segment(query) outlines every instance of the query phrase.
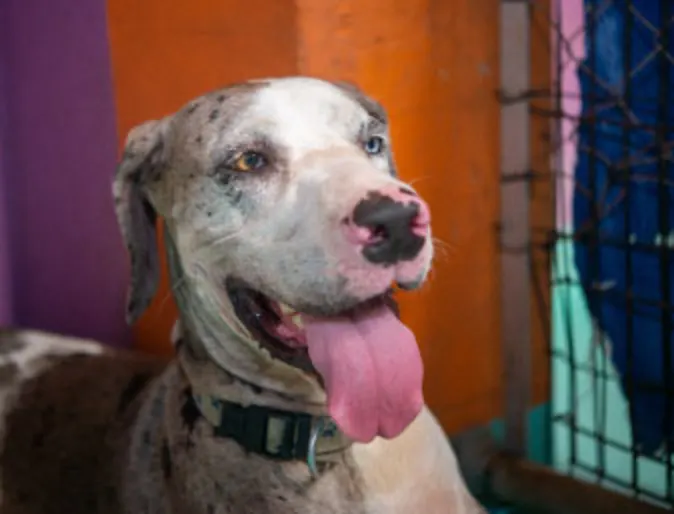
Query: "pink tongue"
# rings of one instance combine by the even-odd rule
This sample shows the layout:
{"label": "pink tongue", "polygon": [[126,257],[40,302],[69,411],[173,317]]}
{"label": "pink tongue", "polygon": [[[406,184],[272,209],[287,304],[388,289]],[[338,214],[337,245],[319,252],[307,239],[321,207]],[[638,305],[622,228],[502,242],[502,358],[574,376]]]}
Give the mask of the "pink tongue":
{"label": "pink tongue", "polygon": [[370,441],[377,435],[388,438],[397,437],[415,418],[423,406],[423,367],[417,344],[412,332],[396,318],[389,308],[382,304],[363,312],[359,312],[347,317],[323,318],[303,317],[310,357],[314,366],[324,379],[328,398],[328,407],[330,415],[345,434],[354,440],[365,443]]}

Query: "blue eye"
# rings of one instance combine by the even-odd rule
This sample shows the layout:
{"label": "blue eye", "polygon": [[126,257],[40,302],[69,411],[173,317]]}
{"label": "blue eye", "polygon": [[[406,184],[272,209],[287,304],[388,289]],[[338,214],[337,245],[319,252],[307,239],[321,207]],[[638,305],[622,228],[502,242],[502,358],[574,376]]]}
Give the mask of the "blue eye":
{"label": "blue eye", "polygon": [[364,145],[365,151],[370,155],[375,155],[380,154],[383,150],[385,144],[383,138],[377,136],[373,136],[366,141]]}

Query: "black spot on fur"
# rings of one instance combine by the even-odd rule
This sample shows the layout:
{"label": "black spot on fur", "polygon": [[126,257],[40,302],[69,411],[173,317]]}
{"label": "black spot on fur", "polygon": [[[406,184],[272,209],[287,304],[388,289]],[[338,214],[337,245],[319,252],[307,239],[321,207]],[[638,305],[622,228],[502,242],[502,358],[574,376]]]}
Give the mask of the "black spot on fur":
{"label": "black spot on fur", "polygon": [[54,420],[56,413],[54,407],[46,407],[41,417],[41,424],[40,428],[35,435],[32,442],[34,448],[41,448],[45,446],[45,441],[55,428],[55,420]]}
{"label": "black spot on fur", "polygon": [[106,505],[111,506],[115,505],[117,498],[117,494],[115,488],[111,486],[106,486],[104,490],[104,501]]}
{"label": "black spot on fur", "polygon": [[148,180],[155,183],[159,181],[161,179],[163,170],[163,166],[153,166],[148,172]]}
{"label": "black spot on fur", "polygon": [[203,142],[203,138],[200,134],[199,136],[197,136],[195,140],[197,144],[201,144]]}
{"label": "black spot on fur", "polygon": [[251,388],[254,393],[258,395],[262,393],[262,388],[254,384],[251,384]]}
{"label": "black spot on fur", "polygon": [[183,347],[185,343],[184,338],[181,338],[176,341],[175,346],[176,351],[180,351]]}
{"label": "black spot on fur", "polygon": [[184,424],[187,428],[189,433],[191,434],[198,419],[200,418],[201,414],[193,397],[191,388],[187,387],[184,392],[184,402],[180,414]]}
{"label": "black spot on fur", "polygon": [[7,383],[15,379],[18,374],[20,370],[18,365],[11,361],[6,364],[0,366],[0,383]]}
{"label": "black spot on fur", "polygon": [[42,431],[36,434],[33,438],[32,444],[33,448],[38,449],[43,448],[45,440],[46,434]]}
{"label": "black spot on fur", "polygon": [[218,109],[214,109],[210,114],[209,117],[209,121],[213,122],[214,121],[219,117],[219,113],[220,114]]}
{"label": "black spot on fur", "polygon": [[143,200],[142,206],[143,208],[144,213],[148,220],[149,224],[154,224],[156,221],[157,216],[153,206],[146,200]]}
{"label": "black spot on fur", "polygon": [[199,104],[197,103],[195,103],[188,108],[186,112],[189,115],[193,114],[199,106]]}
{"label": "black spot on fur", "polygon": [[[144,373],[140,373],[133,376],[122,392],[120,396],[117,410],[120,412],[124,411],[132,402],[141,391],[150,379],[152,375]],[[132,307],[130,303],[129,308]]]}
{"label": "black spot on fur", "polygon": [[129,312],[135,312],[137,305],[137,299],[135,298],[131,298],[128,303],[127,310]]}
{"label": "black spot on fur", "polygon": [[283,502],[287,502],[288,500],[285,496],[281,495],[278,495],[277,498],[278,500]]}
{"label": "black spot on fur", "polygon": [[25,343],[21,339],[17,337],[9,337],[11,338],[4,339],[0,345],[0,354],[5,355],[13,353],[21,350],[25,347]]}
{"label": "black spot on fur", "polygon": [[218,104],[219,103],[223,103],[225,99],[226,98],[224,94],[222,94],[217,97]]}
{"label": "black spot on fur", "polygon": [[161,454],[161,462],[163,473],[166,480],[170,479],[172,472],[172,464],[170,451],[167,440],[165,438],[162,443]]}

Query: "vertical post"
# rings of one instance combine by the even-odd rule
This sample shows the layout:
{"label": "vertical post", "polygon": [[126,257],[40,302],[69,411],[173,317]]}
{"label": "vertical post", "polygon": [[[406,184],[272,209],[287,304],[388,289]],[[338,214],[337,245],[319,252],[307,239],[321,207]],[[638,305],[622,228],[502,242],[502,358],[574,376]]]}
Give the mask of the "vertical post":
{"label": "vertical post", "polygon": [[526,94],[530,87],[530,22],[528,1],[501,0],[500,43],[500,76],[502,97],[500,137],[501,141],[501,201],[500,216],[502,345],[505,412],[505,449],[519,456],[525,453],[527,436],[526,431],[527,411],[531,396],[530,248],[529,209],[530,147],[529,105]]}

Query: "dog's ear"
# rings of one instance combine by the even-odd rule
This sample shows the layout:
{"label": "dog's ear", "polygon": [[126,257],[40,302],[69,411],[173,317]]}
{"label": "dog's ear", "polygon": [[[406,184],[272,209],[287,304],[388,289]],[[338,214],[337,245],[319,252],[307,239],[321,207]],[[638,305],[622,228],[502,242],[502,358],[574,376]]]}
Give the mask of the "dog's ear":
{"label": "dog's ear", "polygon": [[148,195],[148,184],[156,182],[165,166],[165,137],[169,122],[168,118],[158,121],[148,121],[132,129],[128,134],[122,159],[118,166],[113,186],[113,193],[117,218],[130,258],[131,273],[126,312],[126,321],[132,325],[149,305],[156,291],[159,279],[159,263],[156,233],[156,221],[157,215]]}

